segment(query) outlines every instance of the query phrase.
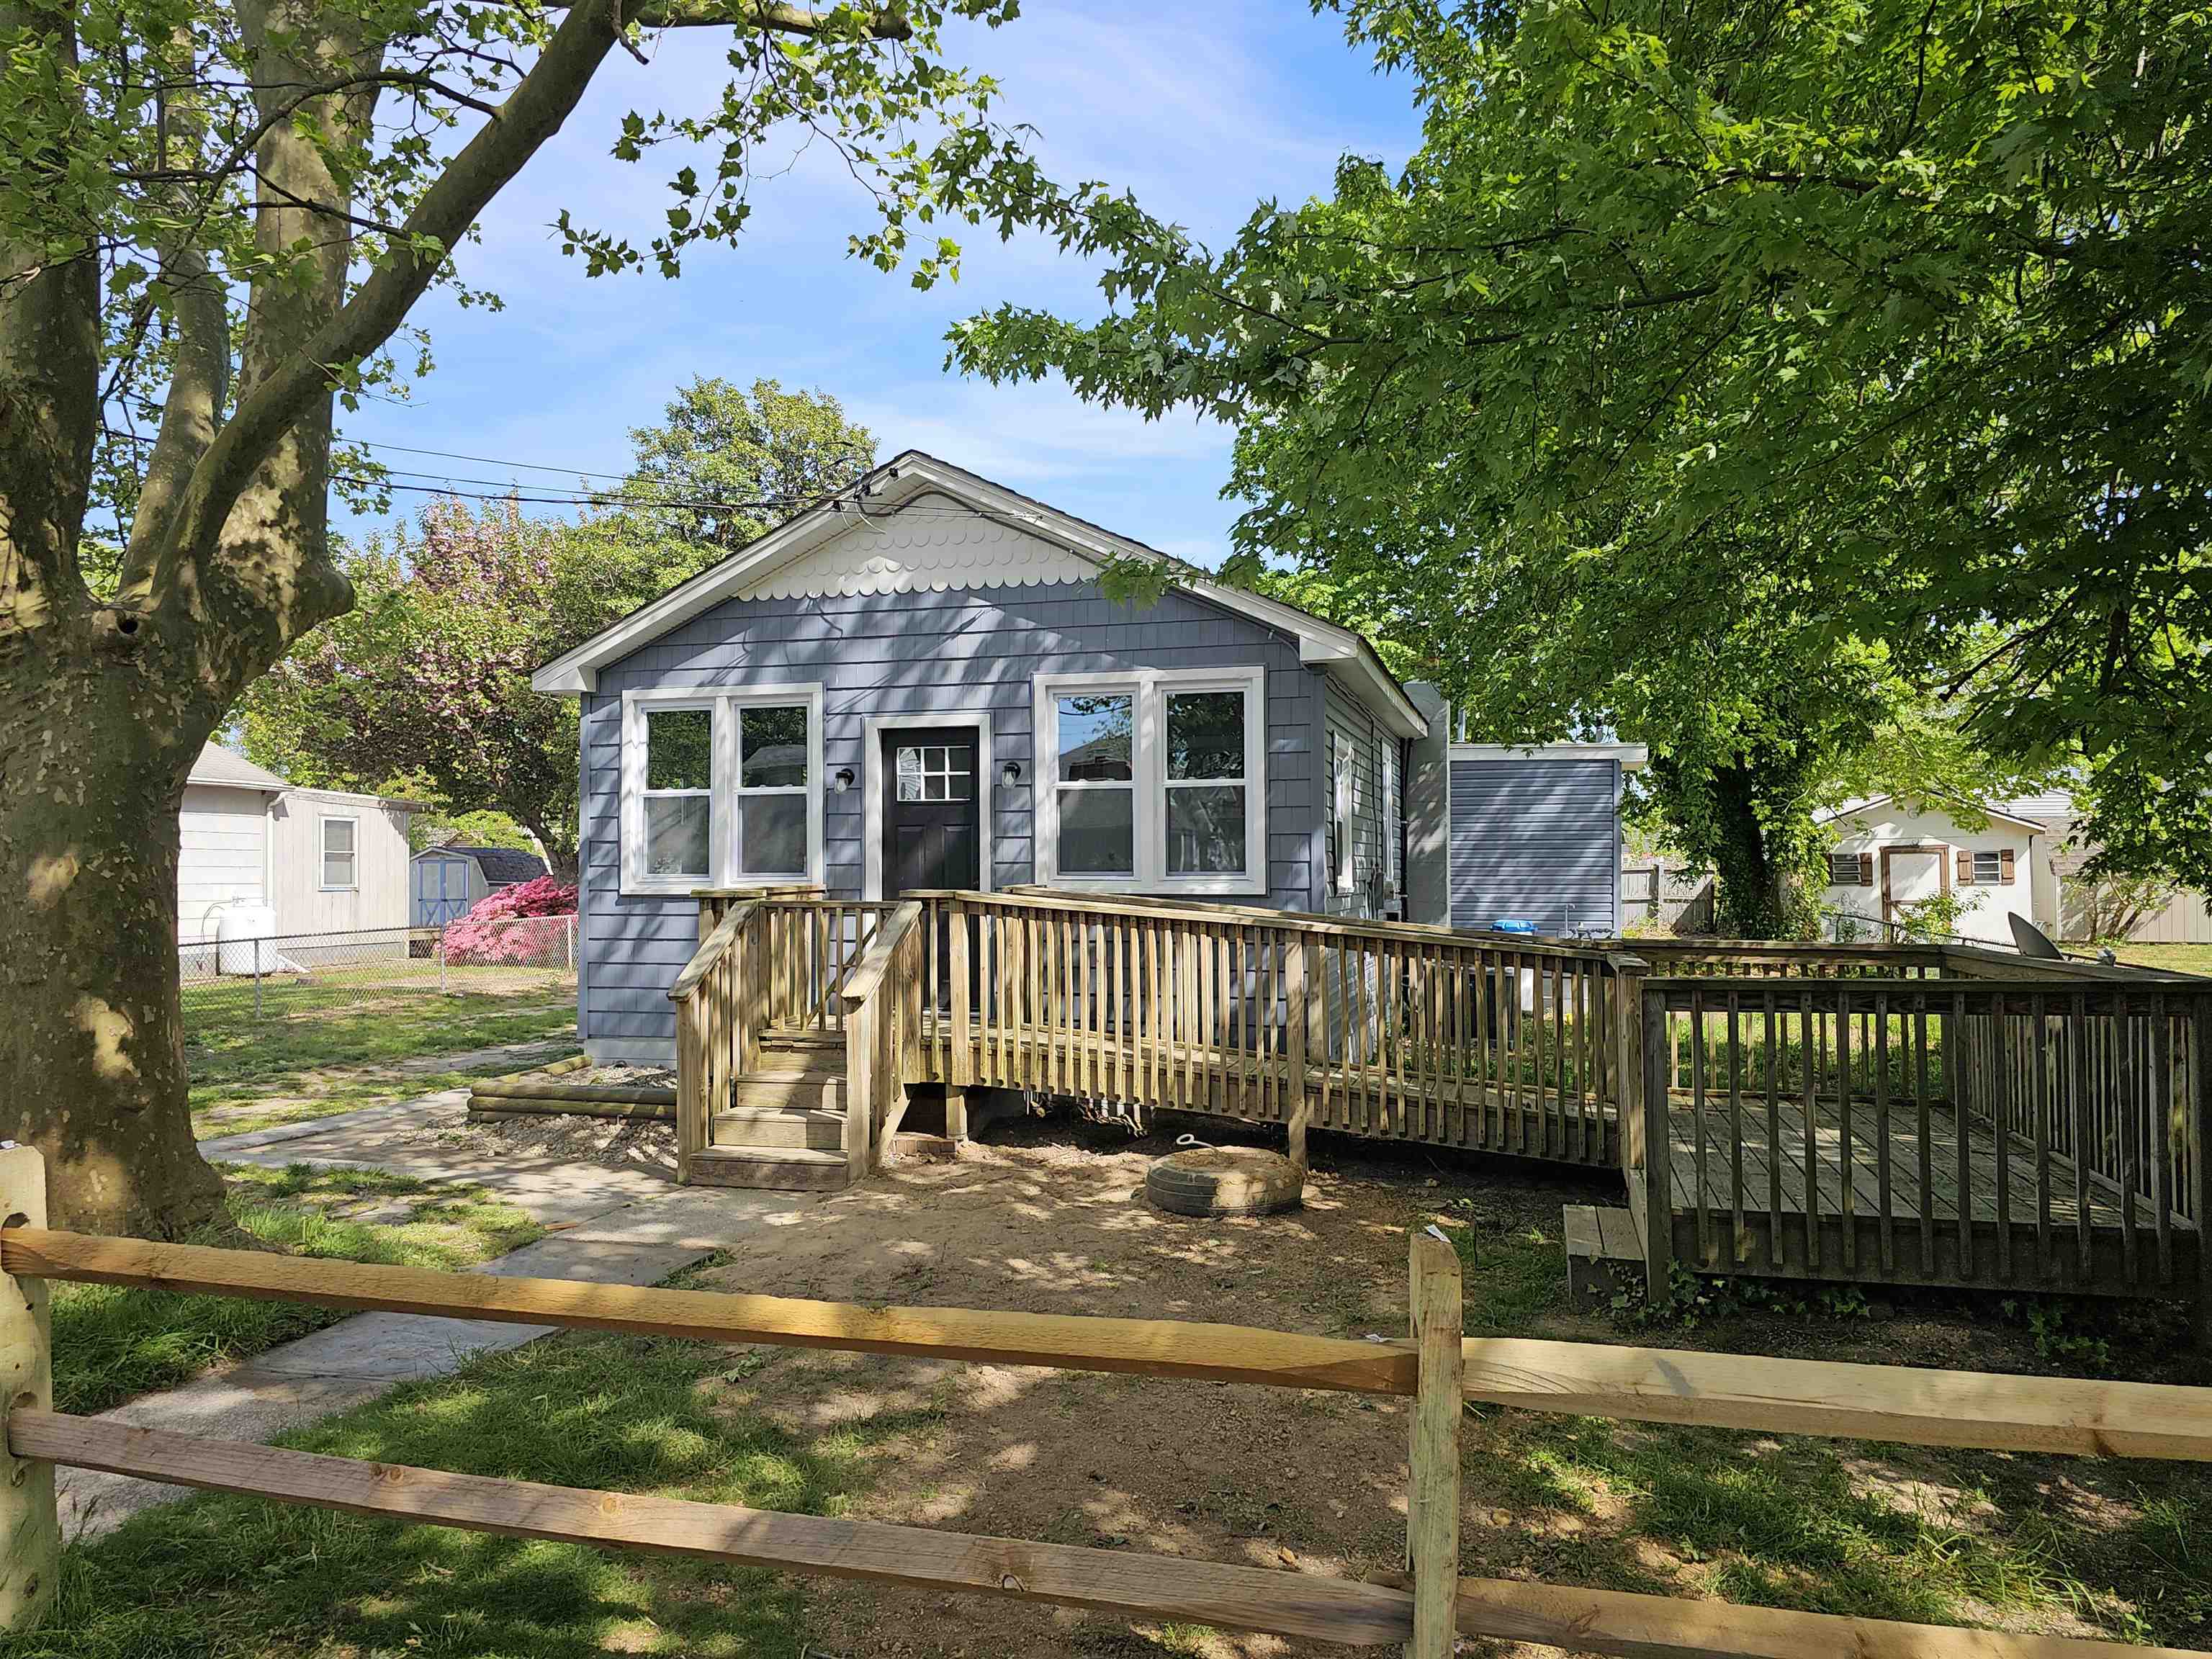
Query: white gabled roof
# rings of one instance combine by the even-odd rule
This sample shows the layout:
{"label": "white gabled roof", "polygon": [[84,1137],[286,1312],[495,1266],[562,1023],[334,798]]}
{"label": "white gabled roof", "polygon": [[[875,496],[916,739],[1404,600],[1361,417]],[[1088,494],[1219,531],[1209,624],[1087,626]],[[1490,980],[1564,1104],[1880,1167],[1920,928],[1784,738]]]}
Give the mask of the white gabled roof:
{"label": "white gabled roof", "polygon": [[[1825,824],[1894,803],[1908,811],[1917,810],[1891,793],[1848,801],[1840,805],[1814,812],[1814,822]],[[1984,816],[2038,834],[2047,833],[2047,824],[1990,804],[1960,801],[1955,805],[1970,808]],[[1932,800],[1926,805],[1950,817],[1954,814],[1941,800]]]}
{"label": "white gabled roof", "polygon": [[[1165,562],[1165,555],[925,453],[909,449],[865,477],[852,489],[803,513],[532,672],[532,685],[540,692],[575,695],[596,690],[598,671],[721,601],[780,589],[817,588],[824,580],[829,544],[878,516],[889,516],[925,495],[936,494],[1058,550],[1058,560],[1031,560],[1019,571],[1004,571],[994,581],[1070,580],[1114,558]],[[1301,660],[1345,679],[1401,738],[1425,735],[1428,723],[1363,636],[1287,605],[1194,575],[1178,578],[1174,586],[1224,609],[1251,618],[1297,641]]]}
{"label": "white gabled roof", "polygon": [[268,793],[283,793],[293,787],[284,780],[232,750],[212,742],[204,744],[188,776],[188,782],[193,786],[244,788]]}

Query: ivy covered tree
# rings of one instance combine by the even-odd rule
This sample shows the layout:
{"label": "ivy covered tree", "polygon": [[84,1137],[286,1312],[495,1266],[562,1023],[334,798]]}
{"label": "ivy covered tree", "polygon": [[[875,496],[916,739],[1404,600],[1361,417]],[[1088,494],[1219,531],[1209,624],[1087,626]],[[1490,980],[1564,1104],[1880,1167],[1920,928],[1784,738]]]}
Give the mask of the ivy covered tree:
{"label": "ivy covered tree", "polygon": [[930,283],[957,258],[939,228],[986,220],[996,229],[1069,211],[991,113],[994,86],[944,59],[939,33],[948,20],[996,25],[1014,15],[1015,0],[902,0],[819,10],[767,0],[0,0],[0,690],[9,715],[0,763],[0,883],[14,902],[0,1003],[8,1027],[1,1132],[46,1152],[58,1224],[170,1235],[218,1216],[220,1185],[195,1151],[188,1115],[174,942],[179,805],[192,759],[242,690],[315,625],[347,610],[352,592],[326,532],[335,404],[398,372],[391,350],[427,290],[457,278],[454,255],[482,212],[574,113],[608,58],[678,30],[727,60],[726,83],[692,109],[633,112],[607,135],[617,156],[634,161],[674,141],[695,161],[671,166],[665,222],[646,246],[562,216],[561,244],[592,275],[653,266],[672,276],[693,244],[738,237],[759,173],[781,170],[793,133],[837,146],[881,216],[853,240],[859,256]]}
{"label": "ivy covered tree", "polygon": [[1709,842],[1761,929],[1780,926],[1769,873],[1802,859],[1809,780],[1920,707],[1955,708],[1978,748],[2032,769],[2079,756],[2106,863],[2212,879],[2212,592],[2208,580],[2212,182],[2212,14],[2112,0],[2063,9],[1965,0],[1849,0],[1826,6],[1563,0],[1504,7],[1409,0],[1340,0],[1352,43],[1409,81],[1423,112],[1422,144],[1401,169],[1347,158],[1326,199],[1260,208],[1218,254],[1132,210],[1070,229],[1070,246],[1104,259],[1105,316],[1081,321],[1007,307],[955,331],[953,360],[994,379],[1059,373],[1085,396],[1155,414],[1188,405],[1235,423],[1243,559],[1304,566],[1402,623],[1493,737],[1528,740],[1599,723],[1649,740],[1667,758],[1654,775],[1684,840]]}

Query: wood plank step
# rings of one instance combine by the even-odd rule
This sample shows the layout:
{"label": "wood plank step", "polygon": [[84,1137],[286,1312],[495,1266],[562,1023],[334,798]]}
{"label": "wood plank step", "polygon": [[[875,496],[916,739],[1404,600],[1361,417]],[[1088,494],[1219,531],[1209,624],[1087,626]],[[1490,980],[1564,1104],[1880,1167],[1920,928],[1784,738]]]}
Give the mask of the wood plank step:
{"label": "wood plank step", "polygon": [[1563,1206],[1562,1218],[1566,1254],[1569,1301],[1575,1311],[1597,1311],[1609,1306],[1614,1296],[1640,1281],[1644,1270],[1643,1250],[1633,1218],[1628,1210],[1584,1205]]}
{"label": "wood plank step", "polygon": [[710,1144],[714,1146],[760,1149],[807,1149],[842,1152],[845,1118],[842,1112],[743,1106],[714,1114],[710,1120]]}
{"label": "wood plank step", "polygon": [[845,1106],[845,1078],[839,1073],[816,1070],[786,1073],[750,1073],[731,1083],[729,1099],[723,1109],[806,1110],[842,1113]]}
{"label": "wood plank step", "polygon": [[806,1148],[760,1148],[713,1146],[702,1149],[690,1158],[690,1180],[709,1186],[783,1190],[839,1190],[849,1184],[849,1168],[844,1154]]}
{"label": "wood plank step", "polygon": [[778,1051],[833,1050],[842,1054],[846,1048],[846,1036],[841,1032],[771,1029],[761,1035],[761,1046],[763,1052]]}

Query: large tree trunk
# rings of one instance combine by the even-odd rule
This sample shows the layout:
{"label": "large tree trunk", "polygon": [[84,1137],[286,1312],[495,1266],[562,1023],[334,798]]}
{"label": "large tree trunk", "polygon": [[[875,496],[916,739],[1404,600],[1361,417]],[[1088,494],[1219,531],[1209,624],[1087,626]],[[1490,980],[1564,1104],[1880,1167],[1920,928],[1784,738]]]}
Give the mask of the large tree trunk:
{"label": "large tree trunk", "polygon": [[179,805],[186,775],[211,723],[161,691],[134,653],[91,653],[62,659],[20,647],[0,655],[0,693],[10,716],[0,744],[0,889],[16,896],[0,972],[0,1005],[8,1010],[6,1091],[0,1133],[39,1146],[50,1163],[50,1211],[55,1225],[85,1231],[170,1237],[213,1224],[222,1214],[222,1182],[196,1151],[188,1113],[175,928]]}

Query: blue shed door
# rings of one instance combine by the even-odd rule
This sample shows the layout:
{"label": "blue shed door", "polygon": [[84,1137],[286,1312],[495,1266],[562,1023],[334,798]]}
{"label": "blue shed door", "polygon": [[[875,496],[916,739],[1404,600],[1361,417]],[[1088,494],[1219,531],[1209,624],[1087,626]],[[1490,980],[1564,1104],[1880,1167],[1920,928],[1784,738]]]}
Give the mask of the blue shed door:
{"label": "blue shed door", "polygon": [[441,926],[459,919],[468,909],[468,872],[470,860],[454,858],[418,859],[413,864],[413,924],[424,927]]}
{"label": "blue shed door", "polygon": [[1449,874],[1451,922],[1459,928],[1491,928],[1502,921],[1529,921],[1542,935],[1613,934],[1619,931],[1618,763],[1611,759],[1529,759],[1451,761]]}

